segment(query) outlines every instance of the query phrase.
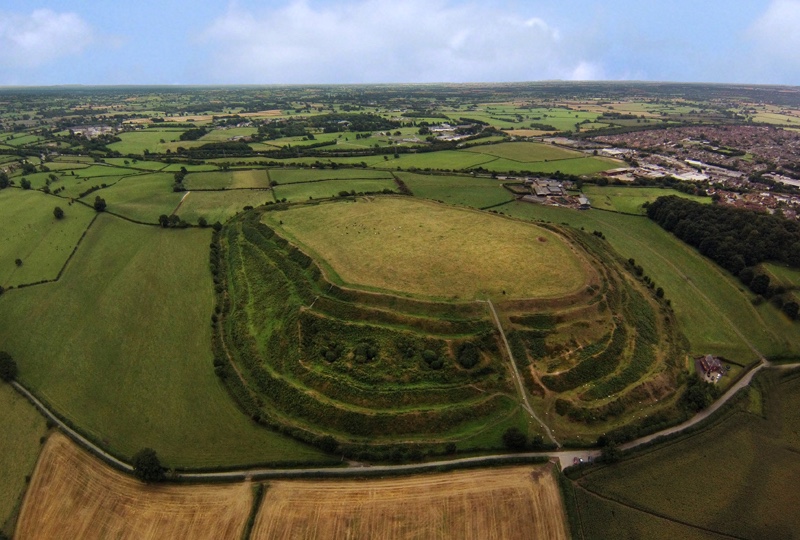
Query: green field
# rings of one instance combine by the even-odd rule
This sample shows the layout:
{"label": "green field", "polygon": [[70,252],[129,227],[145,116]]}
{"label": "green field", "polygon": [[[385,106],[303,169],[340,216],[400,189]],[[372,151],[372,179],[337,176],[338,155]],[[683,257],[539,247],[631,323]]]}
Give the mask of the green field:
{"label": "green field", "polygon": [[154,447],[167,465],[189,467],[239,464],[288,459],[298,460],[319,458],[320,453],[255,425],[235,406],[213,372],[209,320],[214,301],[208,263],[209,230],[168,230],[131,224],[112,216],[100,215],[62,279],[57,283],[8,292],[0,297],[0,340],[21,366],[19,379],[58,411],[111,450],[128,457],[144,446]]}
{"label": "green field", "polygon": [[513,194],[504,188],[498,180],[483,178],[474,178],[467,176],[456,176],[426,175],[400,172],[396,175],[403,180],[415,196],[444,202],[450,204],[479,208],[483,208],[510,201],[514,199]]}
{"label": "green field", "polygon": [[[579,484],[610,499],[720,533],[747,538],[793,538],[800,527],[800,515],[786,509],[800,507],[800,492],[796,487],[800,474],[800,437],[797,430],[800,424],[800,380],[795,374],[793,379],[781,383],[773,382],[766,399],[765,408],[766,418],[741,409],[710,429],[672,444],[660,446],[621,463],[591,472],[579,480]],[[586,501],[591,509],[592,502]]]}
{"label": "green field", "polygon": [[481,146],[473,148],[467,151],[493,156],[502,159],[526,163],[542,161],[548,161],[579,158],[587,156],[584,153],[572,150],[564,149],[554,145],[538,143],[522,142],[511,142],[492,145]]}
{"label": "green field", "polygon": [[172,191],[174,179],[172,174],[164,173],[156,173],[126,178],[110,187],[88,195],[85,199],[90,205],[96,196],[102,197],[107,203],[107,210],[129,218],[149,223],[157,223],[161,214],[169,215],[175,210],[185,193],[176,193]]}
{"label": "green field", "polygon": [[338,279],[345,283],[417,295],[468,299],[507,296],[513,298],[550,297],[570,293],[583,286],[587,279],[582,262],[560,237],[542,228],[473,211],[457,210],[447,206],[388,196],[367,202],[324,204],[265,214],[269,225],[297,240],[330,266]]}
{"label": "green field", "polygon": [[0,408],[3,412],[0,416],[0,425],[3,435],[0,439],[0,531],[10,537],[18,510],[27,485],[26,479],[32,472],[41,448],[40,439],[46,432],[45,420],[32,405],[15,391],[8,384],[0,383]]}
{"label": "green field", "polygon": [[[26,191],[8,188],[0,191],[0,213],[3,217],[5,224],[0,233],[0,286],[4,287],[47,280],[55,279],[78,241],[95,215],[95,211],[79,204],[69,205],[68,201],[49,196],[37,191]],[[64,210],[64,217],[60,220],[54,219],[53,210],[57,205]],[[22,259],[22,266],[15,265],[16,259]]]}
{"label": "green field", "polygon": [[450,150],[435,152],[400,154],[399,158],[390,157],[384,164],[387,168],[408,170],[413,167],[420,169],[453,170],[466,170],[480,165],[484,165],[496,159],[492,156],[484,155],[469,151],[461,151]]}
{"label": "green field", "polygon": [[[750,293],[744,291],[740,283],[713,263],[645,217],[631,216],[607,212],[575,211],[519,202],[513,202],[495,209],[510,215],[533,220],[542,220],[568,224],[589,231],[598,230],[604,233],[612,247],[624,258],[633,258],[656,283],[663,288],[674,309],[695,354],[715,353],[743,363],[756,361],[756,356],[741,334],[764,355],[796,353],[800,350],[800,335],[793,324],[770,306],[763,306],[757,310],[752,306]],[[774,313],[768,317],[762,317],[760,309],[772,309]]]}
{"label": "green field", "polygon": [[591,200],[593,208],[608,210],[630,214],[645,215],[646,211],[642,205],[647,202],[651,202],[662,196],[674,195],[707,204],[711,204],[711,198],[689,195],[673,189],[609,186],[604,187],[585,185],[582,189],[583,193]]}
{"label": "green field", "polygon": [[192,191],[184,199],[176,213],[184,220],[192,224],[196,224],[199,218],[204,217],[209,225],[217,221],[223,223],[237,213],[242,211],[244,206],[258,206],[273,201],[272,192],[268,190],[229,190],[220,192],[214,191]]}
{"label": "green field", "polygon": [[266,170],[260,169],[255,170],[247,170],[202,172],[190,173],[184,180],[184,184],[188,190],[197,189],[231,189],[268,188],[270,182]]}
{"label": "green field", "polygon": [[[181,129],[174,130],[143,130],[120,133],[117,136],[122,140],[108,145],[109,149],[125,154],[142,154],[146,151],[159,153],[165,152],[167,148],[171,148],[170,141],[178,141],[180,136],[185,130]],[[197,141],[181,141],[179,145],[188,148]],[[163,143],[159,142],[162,140],[166,141]]]}
{"label": "green field", "polygon": [[284,169],[270,169],[269,172],[270,179],[281,184],[290,184],[310,182],[325,180],[358,179],[391,179],[392,177],[389,172],[364,169],[291,169],[288,168]]}
{"label": "green field", "polygon": [[387,190],[396,191],[397,187],[392,179],[352,179],[332,180],[317,182],[306,182],[298,184],[279,185],[274,187],[275,198],[279,200],[284,198],[292,202],[300,202],[312,199],[319,199],[335,197],[342,191],[361,193],[373,193]]}
{"label": "green field", "polygon": [[591,175],[620,166],[620,162],[608,158],[588,157],[579,157],[567,159],[524,163],[500,158],[481,165],[485,170],[493,172],[525,171],[545,173],[550,174],[558,172],[574,175]]}

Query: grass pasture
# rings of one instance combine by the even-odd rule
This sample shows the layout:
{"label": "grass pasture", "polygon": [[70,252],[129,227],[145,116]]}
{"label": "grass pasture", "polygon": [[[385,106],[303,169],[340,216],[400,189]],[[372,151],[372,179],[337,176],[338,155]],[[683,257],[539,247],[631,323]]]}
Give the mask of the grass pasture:
{"label": "grass pasture", "polygon": [[[79,204],[70,205],[66,201],[35,191],[25,191],[11,188],[0,191],[0,214],[4,219],[5,225],[0,232],[0,285],[4,287],[37,282],[44,280],[55,279],[77,243],[95,215],[95,211]],[[54,219],[53,210],[57,205],[64,210],[64,217],[60,220]],[[15,259],[22,259],[22,266],[16,266]]]}
{"label": "grass pasture", "polygon": [[277,168],[269,170],[270,179],[281,184],[291,184],[329,180],[358,179],[391,179],[392,177],[389,172],[364,169],[305,169]]}
{"label": "grass pasture", "polygon": [[476,208],[483,208],[511,201],[514,197],[499,181],[485,178],[474,178],[467,176],[454,176],[426,175],[411,173],[396,173],[398,177],[402,179],[416,196],[461,206],[468,206]]}
{"label": "grass pasture", "polygon": [[[667,445],[657,447],[623,462],[591,472],[578,481],[582,486],[612,500],[672,518],[723,534],[747,538],[794,538],[800,528],[800,518],[797,513],[785,511],[800,506],[800,493],[796,488],[800,475],[800,463],[797,459],[800,442],[796,430],[800,422],[800,378],[774,385],[767,399],[766,418],[740,410],[708,430]],[[696,504],[703,499],[709,504]]]}
{"label": "grass pasture", "polygon": [[573,292],[585,284],[587,279],[584,263],[559,236],[542,228],[478,212],[454,209],[443,205],[402,198],[380,197],[370,201],[333,203],[268,213],[264,216],[269,225],[295,239],[327,263],[344,283],[426,296],[468,299],[502,296],[504,291],[510,298],[545,297],[557,296]]}
{"label": "grass pasture", "polygon": [[480,146],[472,148],[466,151],[493,156],[497,158],[526,163],[570,159],[585,157],[584,153],[572,150],[564,149],[554,145],[540,143],[524,142],[511,142],[492,145]]}
{"label": "grass pasture", "polygon": [[169,230],[132,224],[109,215],[100,215],[59,282],[7,292],[0,297],[0,343],[19,363],[21,380],[52,408],[119,455],[129,457],[142,447],[154,447],[168,466],[200,467],[285,460],[319,459],[321,453],[255,425],[235,405],[213,371],[209,320],[213,305],[213,286],[208,266],[209,230]]}
{"label": "grass pasture", "polygon": [[223,223],[237,213],[242,211],[244,206],[258,206],[273,200],[272,192],[268,190],[227,190],[225,191],[191,191],[186,195],[177,211],[178,215],[188,223],[195,224],[200,217],[204,217],[210,225],[217,221]]}
{"label": "grass pasture", "polygon": [[40,440],[46,433],[45,420],[26,399],[21,396],[7,384],[0,383],[0,408],[3,412],[0,421],[4,436],[0,440],[0,531],[10,537],[17,512],[22,502],[22,497],[27,486],[26,477],[32,473],[41,449]]}
{"label": "grass pasture", "polygon": [[175,209],[184,195],[183,193],[176,193],[172,191],[173,175],[166,173],[156,173],[126,178],[111,187],[101,190],[86,197],[87,202],[91,203],[96,195],[105,199],[107,203],[107,210],[135,220],[151,223],[157,223],[158,217],[162,214],[170,215]]}
{"label": "grass pasture", "polygon": [[189,173],[184,180],[184,184],[187,189],[235,189],[268,188],[270,183],[266,170],[260,169],[250,170],[222,171]]}
{"label": "grass pasture", "polygon": [[[181,141],[178,145],[180,135],[186,130],[182,129],[178,130],[142,130],[119,133],[120,142],[115,142],[108,145],[109,149],[119,152],[124,155],[133,154],[143,154],[146,150],[150,152],[161,153],[166,151],[170,146],[170,141],[176,141],[176,145],[183,146],[188,148],[197,141]],[[162,140],[166,141],[163,143],[159,142]]]}
{"label": "grass pasture", "polygon": [[707,204],[711,204],[711,198],[689,195],[673,189],[608,186],[604,187],[585,185],[581,191],[591,200],[593,208],[608,210],[629,214],[640,215],[645,215],[646,212],[642,205],[647,202],[651,202],[662,196],[674,195]]}
{"label": "grass pasture", "polygon": [[393,180],[376,178],[377,179],[349,179],[331,180],[316,182],[308,182],[297,184],[279,185],[274,187],[275,198],[279,200],[284,198],[292,202],[300,202],[312,199],[321,199],[335,197],[342,191],[361,193],[372,193],[381,192],[386,189],[396,192],[397,187]]}
{"label": "grass pasture", "polygon": [[86,453],[60,434],[53,434],[46,444],[32,480],[19,521],[16,539],[72,538],[92,539],[111,538],[240,538],[251,510],[253,494],[249,483],[218,485],[148,485],[116,471]]}
{"label": "grass pasture", "polygon": [[488,538],[523,539],[532,538],[567,539],[568,535],[560,494],[550,465],[535,467],[521,467],[481,470],[378,480],[344,481],[272,481],[264,497],[251,538],[256,539],[287,538],[368,538],[377,540],[423,538],[481,539]]}

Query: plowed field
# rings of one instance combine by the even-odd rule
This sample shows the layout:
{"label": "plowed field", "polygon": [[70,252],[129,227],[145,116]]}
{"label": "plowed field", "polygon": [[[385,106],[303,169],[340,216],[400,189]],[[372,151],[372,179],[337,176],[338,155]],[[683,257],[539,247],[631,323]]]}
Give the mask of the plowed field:
{"label": "plowed field", "polygon": [[549,466],[533,467],[527,466],[369,481],[271,481],[263,501],[252,535],[253,539],[323,538],[343,538],[379,540],[406,539],[566,539],[567,535],[559,490]]}
{"label": "plowed field", "polygon": [[240,538],[252,505],[252,491],[247,483],[227,485],[155,486],[145,485],[108,467],[78,448],[64,436],[55,434],[47,442],[33,476],[21,513],[16,532],[16,539],[61,539],[70,538],[91,539],[112,538],[123,539],[182,538],[203,539]]}

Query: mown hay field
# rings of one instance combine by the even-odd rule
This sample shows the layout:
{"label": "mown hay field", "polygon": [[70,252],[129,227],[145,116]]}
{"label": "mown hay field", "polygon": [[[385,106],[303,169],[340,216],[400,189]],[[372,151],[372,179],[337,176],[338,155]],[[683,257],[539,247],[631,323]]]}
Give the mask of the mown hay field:
{"label": "mown hay field", "polygon": [[[0,286],[5,287],[51,279],[55,279],[77,243],[95,215],[94,210],[78,204],[69,205],[68,201],[48,196],[40,192],[14,189],[0,190],[0,213],[3,217],[3,226],[0,230]],[[58,221],[52,212],[57,205],[64,211],[64,217]],[[14,263],[19,258],[23,263],[19,266]]]}
{"label": "mown hay field", "polygon": [[379,197],[351,202],[338,202],[267,213],[264,218],[268,225],[296,240],[324,261],[343,283],[423,296],[468,299],[503,296],[507,298],[550,297],[573,293],[588,281],[584,260],[559,236],[541,227],[484,213],[404,198]]}
{"label": "mown hay field", "polygon": [[550,466],[493,469],[367,481],[271,481],[264,497],[252,534],[253,539],[324,538],[361,538],[373,540],[406,539],[532,539],[568,539],[560,493]]}
{"label": "mown hay field", "polygon": [[254,424],[234,403],[214,373],[212,364],[210,319],[213,308],[213,285],[207,262],[210,229],[170,230],[133,224],[101,213],[59,282],[9,291],[0,296],[0,342],[18,363],[20,380],[58,412],[113,452],[129,457],[144,446],[154,447],[167,465],[192,467],[247,464],[277,460],[320,459],[322,453]]}
{"label": "mown hay field", "polygon": [[186,176],[184,183],[187,189],[231,189],[254,188],[269,188],[269,180],[266,170],[262,169],[254,170],[228,171],[201,172],[193,173]]}
{"label": "mown hay field", "polygon": [[118,538],[143,539],[168,538],[216,539],[241,537],[252,503],[252,492],[248,483],[221,485],[148,485],[112,469],[76,446],[62,435],[54,433],[46,444],[32,479],[17,525],[16,538],[37,540],[73,538],[90,539]]}
{"label": "mown hay field", "polygon": [[8,384],[0,383],[0,425],[3,435],[0,439],[0,532],[10,535],[17,510],[21,504],[26,485],[26,477],[31,474],[41,449],[40,438],[44,436],[46,431],[46,424],[44,419],[25,398],[20,395]]}

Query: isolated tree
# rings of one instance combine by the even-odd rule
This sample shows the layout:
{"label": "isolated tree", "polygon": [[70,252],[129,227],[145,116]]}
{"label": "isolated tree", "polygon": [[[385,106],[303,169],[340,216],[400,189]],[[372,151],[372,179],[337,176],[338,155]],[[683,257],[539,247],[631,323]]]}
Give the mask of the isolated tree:
{"label": "isolated tree", "polygon": [[17,367],[16,363],[8,353],[4,351],[0,351],[0,379],[6,382],[9,382],[15,379],[17,375]]}
{"label": "isolated tree", "polygon": [[524,451],[528,443],[527,437],[522,431],[515,427],[509,427],[504,433],[502,437],[503,443],[506,448],[513,451]]}
{"label": "isolated tree", "polygon": [[22,266],[23,262],[20,258],[16,258],[18,259],[15,259],[15,265],[18,267]]}
{"label": "isolated tree", "polygon": [[782,308],[785,313],[789,317],[794,320],[798,318],[798,312],[800,312],[800,306],[797,302],[789,302],[784,304]]}
{"label": "isolated tree", "polygon": [[0,172],[0,189],[4,189],[8,187],[10,184],[9,179],[6,173],[1,171]]}
{"label": "isolated tree", "polygon": [[134,469],[134,475],[141,481],[149,483],[158,482],[164,480],[165,476],[165,471],[158,458],[155,450],[148,448],[144,448],[133,456],[132,464]]}
{"label": "isolated tree", "polygon": [[207,227],[208,225],[206,218],[201,216],[201,217],[198,218],[198,226],[202,227],[203,228]]}
{"label": "isolated tree", "polygon": [[20,184],[21,188],[27,190],[31,189],[31,185],[30,181],[26,178],[23,177],[20,182]]}
{"label": "isolated tree", "polygon": [[170,226],[170,222],[169,218],[170,217],[165,214],[161,214],[158,219],[159,223],[162,228],[167,228]]}
{"label": "isolated tree", "polygon": [[63,218],[64,216],[64,210],[57,206],[54,209],[53,213],[55,218],[59,220]]}
{"label": "isolated tree", "polygon": [[102,198],[100,196],[96,196],[93,206],[96,211],[99,212],[103,212],[106,208],[106,201]]}

